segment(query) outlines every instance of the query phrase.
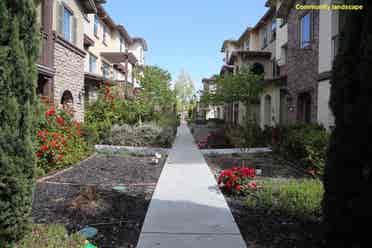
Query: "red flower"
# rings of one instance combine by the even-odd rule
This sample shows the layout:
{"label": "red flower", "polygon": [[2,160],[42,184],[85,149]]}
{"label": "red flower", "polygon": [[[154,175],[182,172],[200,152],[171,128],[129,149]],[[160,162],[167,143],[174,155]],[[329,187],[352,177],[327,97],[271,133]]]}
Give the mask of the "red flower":
{"label": "red flower", "polygon": [[50,142],[50,146],[53,148],[57,148],[57,146],[58,146],[56,141],[54,140]]}
{"label": "red flower", "polygon": [[62,160],[64,156],[65,155],[61,154],[58,156],[58,160]]}
{"label": "red flower", "polygon": [[37,135],[38,137],[42,137],[44,133],[42,133],[44,132],[40,130],[40,132],[39,130]]}
{"label": "red flower", "polygon": [[232,185],[230,181],[229,181],[224,185],[229,189],[233,186]]}
{"label": "red flower", "polygon": [[36,152],[37,157],[41,158],[43,155],[43,153],[41,152]]}
{"label": "red flower", "polygon": [[248,183],[248,186],[252,188],[257,188],[257,183],[252,181],[253,182]]}
{"label": "red flower", "polygon": [[59,115],[56,119],[56,121],[59,125],[63,126],[65,124],[65,120],[61,117]]}
{"label": "red flower", "polygon": [[43,145],[40,147],[42,151],[47,151],[49,149],[47,145]]}
{"label": "red flower", "polygon": [[50,110],[45,113],[46,118],[47,117],[55,115],[55,113],[56,113],[54,108],[52,107],[51,106]]}
{"label": "red flower", "polygon": [[235,187],[236,192],[237,191],[240,191],[241,189],[241,187],[238,183]]}

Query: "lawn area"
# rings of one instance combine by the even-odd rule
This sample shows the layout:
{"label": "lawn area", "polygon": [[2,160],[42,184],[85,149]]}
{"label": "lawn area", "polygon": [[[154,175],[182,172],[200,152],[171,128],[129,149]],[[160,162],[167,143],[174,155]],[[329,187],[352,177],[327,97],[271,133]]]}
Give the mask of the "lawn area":
{"label": "lawn area", "polygon": [[321,221],[320,205],[323,193],[323,187],[321,182],[303,171],[279,158],[271,153],[243,154],[209,155],[205,155],[205,159],[217,179],[222,171],[231,169],[233,167],[245,167],[257,169],[262,173],[252,180],[257,183],[257,188],[249,193],[232,194],[224,190],[222,190],[243,237],[249,247],[322,247],[323,237],[323,228]]}
{"label": "lawn area", "polygon": [[[135,247],[137,243],[150,200],[166,159],[166,155],[163,151],[158,164],[153,164],[152,160],[154,156],[139,152],[132,153],[123,149],[115,152],[103,151],[62,173],[38,183],[34,196],[32,216],[34,223],[43,224],[61,224],[66,227],[69,233],[73,233],[87,226],[98,229],[97,235],[89,241],[101,248],[108,247]],[[149,152],[158,152],[155,148]]]}

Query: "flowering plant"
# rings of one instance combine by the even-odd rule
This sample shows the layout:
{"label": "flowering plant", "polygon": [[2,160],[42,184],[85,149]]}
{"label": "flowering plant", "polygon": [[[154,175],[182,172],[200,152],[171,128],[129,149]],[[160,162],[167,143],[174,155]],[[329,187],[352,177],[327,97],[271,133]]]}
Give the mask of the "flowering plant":
{"label": "flowering plant", "polygon": [[81,135],[81,128],[80,123],[74,121],[70,115],[66,111],[62,110],[56,111],[53,106],[48,109],[40,119],[37,132],[35,137],[36,151],[36,155],[38,159],[38,167],[45,172],[63,167],[79,161],[82,157],[86,156],[89,150],[88,146]]}
{"label": "flowering plant", "polygon": [[254,168],[239,167],[234,167],[231,169],[227,170],[223,170],[220,174],[218,178],[218,184],[220,188],[231,194],[239,194],[243,193],[248,190],[256,190],[257,186],[257,184],[254,180],[256,176],[256,173]]}
{"label": "flowering plant", "polygon": [[210,144],[212,139],[214,138],[214,134],[213,133],[209,133],[205,138],[199,141],[197,145],[199,149],[210,149],[211,147],[212,146],[208,144]]}

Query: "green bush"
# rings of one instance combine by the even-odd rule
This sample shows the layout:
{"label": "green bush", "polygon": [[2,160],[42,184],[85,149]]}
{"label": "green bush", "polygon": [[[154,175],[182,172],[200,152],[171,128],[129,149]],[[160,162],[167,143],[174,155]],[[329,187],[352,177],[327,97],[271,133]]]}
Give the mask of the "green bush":
{"label": "green bush", "polygon": [[[31,209],[32,193],[34,185],[35,167],[35,157],[31,138],[33,129],[34,111],[37,104],[35,91],[37,76],[36,63],[39,53],[39,37],[40,31],[37,21],[36,11],[33,0],[14,1],[8,0],[0,0],[0,7],[0,122],[0,242],[12,242],[22,238],[28,226]],[[0,243],[0,248],[6,245]]]}
{"label": "green bush", "polygon": [[226,129],[226,135],[231,143],[236,147],[242,148],[263,147],[268,145],[266,136],[264,132],[260,127],[258,124],[247,124],[249,125],[235,127],[231,127]]}
{"label": "green bush", "polygon": [[322,126],[314,124],[297,124],[289,126],[280,128],[280,134],[279,143],[274,146],[274,150],[280,154],[287,159],[292,160],[298,162],[306,169],[310,168],[316,170],[318,174],[322,175],[324,170],[326,154],[328,146],[330,135]]}
{"label": "green bush", "polygon": [[78,234],[73,234],[69,237],[63,225],[33,225],[31,232],[15,245],[15,248],[76,248],[81,248],[85,247],[85,238]]}
{"label": "green bush", "polygon": [[82,124],[81,129],[81,134],[85,141],[86,142],[91,146],[93,146],[99,143],[100,139],[99,138],[99,134],[97,129],[94,125]]}
{"label": "green bush", "polygon": [[272,181],[263,181],[259,183],[260,187],[256,192],[248,196],[246,200],[246,203],[249,207],[258,208],[268,211],[302,219],[309,219],[321,217],[321,204],[324,191],[322,182],[315,179],[305,179],[303,180],[294,180]]}

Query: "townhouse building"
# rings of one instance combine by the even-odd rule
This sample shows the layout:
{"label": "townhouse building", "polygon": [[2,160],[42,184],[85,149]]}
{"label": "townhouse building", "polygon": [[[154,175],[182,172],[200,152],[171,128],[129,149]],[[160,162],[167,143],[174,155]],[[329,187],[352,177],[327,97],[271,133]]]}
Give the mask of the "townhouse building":
{"label": "townhouse building", "polygon": [[[314,5],[319,4],[319,0],[278,0],[274,1],[268,0],[265,5],[269,8],[255,26],[247,28],[238,40],[225,40],[221,50],[224,54],[224,63],[219,74],[235,73],[243,66],[249,66],[253,71],[264,74],[264,79],[261,83],[265,89],[260,98],[259,110],[256,118],[261,127],[298,122],[305,123],[319,123],[328,129],[333,125],[333,117],[328,105],[330,94],[330,79],[332,68],[332,64],[338,49],[339,31],[342,19],[337,11],[316,10],[300,11],[295,8],[296,3]],[[225,104],[225,119],[228,123],[241,124],[244,119],[244,106],[240,103]],[[332,0],[326,0],[325,4],[331,4]]]}
{"label": "townhouse building", "polygon": [[[222,68],[220,73],[235,73],[244,67],[249,68],[259,74],[263,74],[263,79],[261,83],[264,89],[263,93],[260,98],[260,104],[253,106],[252,116],[249,118],[254,118],[261,127],[274,125],[280,123],[286,122],[285,90],[286,78],[284,74],[280,74],[280,68],[277,62],[276,52],[277,48],[276,40],[277,38],[277,21],[275,17],[275,8],[271,6],[265,14],[254,27],[248,27],[238,40],[225,40],[221,51],[225,53],[224,60],[226,64]],[[226,106],[227,121],[235,125],[243,123],[245,118],[245,106],[241,103],[233,103]]]}
{"label": "townhouse building", "polygon": [[[215,104],[215,105],[210,104],[206,105],[204,103],[201,107],[200,105],[200,111],[202,111],[202,114],[206,120],[211,119],[224,119],[224,106],[219,104]],[[215,84],[216,78],[217,77],[213,76],[211,77],[202,79],[203,87],[203,92],[207,92],[211,93],[215,91],[216,84],[215,86]]]}
{"label": "townhouse building", "polygon": [[102,4],[106,2],[105,0],[41,0],[37,7],[42,39],[39,60],[37,61],[38,75],[37,93],[58,108],[62,108],[71,113],[77,121],[84,121],[85,102],[95,98],[98,82],[108,81],[122,86],[124,95],[130,95],[137,83],[133,73],[135,67],[143,68],[144,64],[144,53],[147,49],[146,41],[141,38],[131,38],[128,33],[122,25],[117,25],[103,8]]}

